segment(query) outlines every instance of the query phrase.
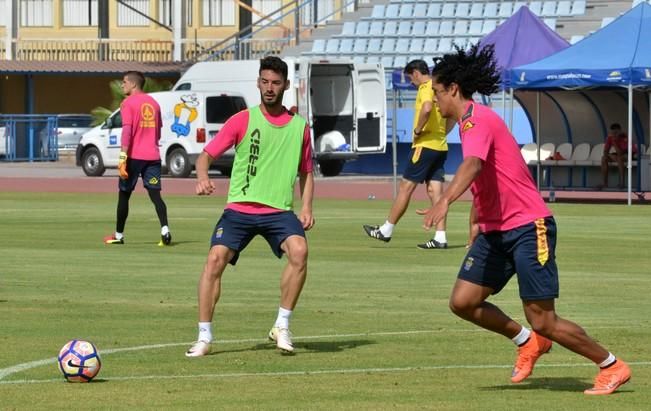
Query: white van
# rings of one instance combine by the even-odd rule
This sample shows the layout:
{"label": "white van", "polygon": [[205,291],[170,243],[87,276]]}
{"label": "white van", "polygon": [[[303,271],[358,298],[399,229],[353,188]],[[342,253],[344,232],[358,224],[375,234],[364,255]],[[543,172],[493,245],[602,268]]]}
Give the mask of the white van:
{"label": "white van", "polygon": [[[246,108],[246,101],[241,94],[226,92],[167,91],[149,94],[160,104],[163,125],[160,142],[160,153],[163,167],[173,177],[189,177],[198,156],[206,143],[212,139],[230,116]],[[87,176],[102,176],[107,168],[116,168],[121,147],[121,130],[122,122],[120,113],[118,109],[102,124],[92,129],[83,135],[77,148],[76,155],[77,165],[82,167]],[[226,175],[230,175],[234,152],[232,149],[212,165]]]}
{"label": "white van", "polygon": [[[313,59],[305,57],[284,57],[284,61],[288,64],[288,75],[291,89],[285,92],[283,103],[288,108],[296,108],[308,121],[312,130],[314,151],[322,174],[326,176],[339,175],[345,161],[366,153],[383,153],[386,148],[386,97],[384,68],[378,64],[356,63],[348,59]],[[176,84],[173,90],[194,91],[225,90],[242,94],[250,106],[260,104],[260,94],[256,83],[259,73],[259,60],[198,62],[187,70]]]}

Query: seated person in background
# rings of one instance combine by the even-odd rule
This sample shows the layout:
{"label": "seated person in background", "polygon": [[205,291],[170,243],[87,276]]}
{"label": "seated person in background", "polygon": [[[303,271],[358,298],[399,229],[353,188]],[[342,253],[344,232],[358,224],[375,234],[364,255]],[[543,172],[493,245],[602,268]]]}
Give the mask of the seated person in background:
{"label": "seated person in background", "polygon": [[[617,163],[619,173],[618,188],[623,188],[624,184],[625,166],[628,160],[628,138],[626,134],[622,132],[621,126],[617,123],[613,123],[610,127],[610,133],[607,137],[604,148],[601,165],[602,176],[603,184],[596,187],[600,189],[608,186],[608,178],[609,162],[613,162]],[[636,144],[632,143],[633,159],[636,159],[637,149]],[[613,153],[610,149],[614,149]]]}

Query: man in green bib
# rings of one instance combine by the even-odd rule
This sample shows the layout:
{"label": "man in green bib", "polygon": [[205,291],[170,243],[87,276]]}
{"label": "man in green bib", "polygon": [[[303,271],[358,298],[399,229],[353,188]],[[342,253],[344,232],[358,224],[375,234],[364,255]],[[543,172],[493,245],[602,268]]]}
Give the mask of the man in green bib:
{"label": "man in green bib", "polygon": [[[211,236],[211,247],[198,284],[199,313],[198,317],[198,339],[186,353],[189,358],[207,355],[211,349],[213,312],[220,295],[222,274],[228,263],[235,265],[241,253],[256,235],[262,235],[278,258],[287,255],[287,264],[281,275],[281,296],[277,319],[268,335],[282,352],[293,353],[294,348],[289,330],[289,320],[297,302],[306,278],[308,249],[305,232],[313,227],[312,203],[314,183],[310,128],[304,118],[287,110],[282,104],[284,92],[289,88],[288,67],[279,57],[270,56],[261,60],[257,83],[261,98],[261,104],[242,111],[231,117],[215,137],[206,146],[196,162],[196,194],[209,195],[216,189],[208,174],[210,164],[230,148],[235,146],[235,155],[226,207]],[[298,174],[303,205],[298,215],[293,212],[294,185]]]}

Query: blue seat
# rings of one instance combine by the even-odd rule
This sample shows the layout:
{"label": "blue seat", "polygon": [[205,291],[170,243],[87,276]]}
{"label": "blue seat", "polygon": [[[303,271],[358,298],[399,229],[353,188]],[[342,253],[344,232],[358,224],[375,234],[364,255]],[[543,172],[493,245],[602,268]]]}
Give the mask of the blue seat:
{"label": "blue seat", "polygon": [[497,18],[498,16],[498,3],[496,3],[490,2],[492,3],[486,3],[484,7],[484,14],[483,14],[485,18]]}
{"label": "blue seat", "polygon": [[456,4],[451,2],[446,2],[445,4],[444,2],[441,12],[441,17],[454,17],[455,8]]}
{"label": "blue seat", "polygon": [[481,18],[483,15],[483,10],[484,4],[480,2],[476,2],[472,4],[472,5],[469,16],[473,18]]}
{"label": "blue seat", "polygon": [[326,40],[324,39],[315,39],[312,45],[311,54],[322,54],[325,52],[326,44]]}
{"label": "blue seat", "polygon": [[419,21],[415,21],[412,27],[412,35],[415,36],[424,36],[426,32],[426,23],[423,19]]}
{"label": "blue seat", "polygon": [[457,3],[457,6],[455,10],[455,15],[456,17],[465,18],[469,16],[470,12],[470,3],[462,2],[464,3]]}
{"label": "blue seat", "polygon": [[573,16],[586,14],[585,13],[586,5],[586,1],[584,0],[574,0],[572,7],[571,13]]}
{"label": "blue seat", "polygon": [[385,6],[383,5],[374,5],[373,8],[371,16],[373,18],[383,18],[385,15]]}
{"label": "blue seat", "polygon": [[371,22],[369,30],[369,35],[372,36],[378,36],[383,34],[383,29],[384,25],[383,21],[377,20]]}
{"label": "blue seat", "polygon": [[434,3],[430,3],[427,12],[427,18],[440,18],[441,16],[441,5],[440,3],[436,3],[432,2]]}
{"label": "blue seat", "polygon": [[363,20],[358,22],[356,27],[355,34],[358,35],[363,35],[365,36],[369,34],[370,27],[370,23],[365,20]]}
{"label": "blue seat", "polygon": [[454,32],[453,34],[457,36],[463,36],[467,34],[468,30],[468,21],[466,20],[457,20],[454,27]]}
{"label": "blue seat", "polygon": [[399,16],[400,8],[400,4],[390,4],[386,7],[385,16],[386,18],[393,19],[397,19]]}
{"label": "blue seat", "polygon": [[438,35],[439,31],[439,24],[440,24],[438,20],[431,20],[427,22],[425,33],[426,36],[433,36]]}
{"label": "blue seat", "polygon": [[345,22],[344,22],[341,34],[343,35],[352,36],[355,32],[356,26],[356,22],[352,21],[347,21]]}
{"label": "blue seat", "polygon": [[383,33],[385,35],[395,35],[397,34],[398,26],[398,22],[395,20],[390,20],[385,22]]}
{"label": "blue seat", "polygon": [[498,17],[503,18],[509,18],[513,13],[513,3],[511,2],[502,2],[499,7]]}
{"label": "blue seat", "polygon": [[396,40],[397,39],[389,37],[383,39],[381,50],[384,53],[390,53],[394,52],[395,48]]}
{"label": "blue seat", "polygon": [[544,1],[542,8],[541,14],[540,15],[544,17],[556,16],[557,1],[549,0],[548,1]]}
{"label": "blue seat", "polygon": [[395,51],[397,53],[404,54],[408,53],[410,45],[410,38],[399,38],[396,44]]}
{"label": "blue seat", "polygon": [[325,52],[327,54],[335,54],[338,52],[339,48],[339,39],[337,38],[332,38],[327,40]]}
{"label": "blue seat", "polygon": [[411,18],[413,15],[413,4],[409,3],[408,3],[401,4],[398,18],[404,19],[407,18]]}
{"label": "blue seat", "polygon": [[398,30],[397,34],[399,35],[397,36],[406,36],[410,35],[411,31],[411,21],[409,20],[404,20],[399,22]]}
{"label": "blue seat", "polygon": [[367,49],[368,41],[368,39],[364,38],[356,38],[354,41],[353,52],[357,54],[365,53]]}
{"label": "blue seat", "polygon": [[446,21],[442,21],[439,27],[439,34],[442,35],[451,35],[453,32],[453,22],[449,20],[444,20]]}

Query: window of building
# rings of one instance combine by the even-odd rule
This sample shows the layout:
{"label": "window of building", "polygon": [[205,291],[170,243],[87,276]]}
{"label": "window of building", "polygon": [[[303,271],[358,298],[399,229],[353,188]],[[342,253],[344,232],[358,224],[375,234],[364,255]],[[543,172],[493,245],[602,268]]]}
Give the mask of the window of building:
{"label": "window of building", "polygon": [[97,26],[98,22],[98,0],[62,0],[63,12],[63,26]]}
{"label": "window of building", "polygon": [[39,27],[52,26],[53,6],[53,0],[20,0],[20,25],[23,27]]}
{"label": "window of building", "polygon": [[202,0],[202,26],[231,26],[235,25],[235,4],[234,0]]}
{"label": "window of building", "polygon": [[150,16],[149,4],[150,4],[149,0],[123,0],[124,3],[131,7],[129,8],[121,3],[118,3],[117,13],[118,11],[118,26],[150,26],[150,20],[135,11],[131,9],[132,8],[147,16]]}
{"label": "window of building", "polygon": [[[172,18],[173,14],[173,0],[159,0],[159,21],[164,24],[171,27],[173,24]],[[186,8],[185,12],[186,16],[186,26],[191,27],[192,25],[192,20],[193,0],[186,0],[185,3]]]}
{"label": "window of building", "polygon": [[[272,13],[278,10],[282,5],[280,0],[253,0],[252,5],[253,9],[259,12],[264,16],[270,15]],[[269,20],[261,22],[262,25],[267,24],[271,21],[280,17],[281,13],[276,13],[275,15],[271,16]],[[252,17],[253,23],[259,20],[263,17],[256,14],[255,13]]]}
{"label": "window of building", "polygon": [[321,24],[334,18],[331,14],[334,12],[335,8],[334,0],[321,0],[316,3],[318,7],[314,8],[315,2],[311,2],[301,9],[300,13],[301,15],[301,21],[303,25],[310,25],[316,22],[320,22]]}

